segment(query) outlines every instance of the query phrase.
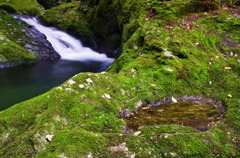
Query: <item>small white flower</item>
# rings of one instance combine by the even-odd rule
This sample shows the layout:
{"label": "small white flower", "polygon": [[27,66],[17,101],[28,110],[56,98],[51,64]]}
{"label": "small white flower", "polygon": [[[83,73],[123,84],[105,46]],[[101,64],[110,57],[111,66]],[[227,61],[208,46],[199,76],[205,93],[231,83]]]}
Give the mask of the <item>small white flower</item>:
{"label": "small white flower", "polygon": [[137,71],[132,68],[131,70],[132,72],[136,72]]}
{"label": "small white flower", "polygon": [[67,81],[69,82],[67,83],[71,85],[77,83],[71,79],[72,80]]}
{"label": "small white flower", "polygon": [[93,83],[94,82],[90,79],[92,78],[88,78],[86,81],[89,83]]}
{"label": "small white flower", "polygon": [[58,87],[55,89],[59,89],[62,90],[62,87]]}
{"label": "small white flower", "polygon": [[66,88],[67,91],[71,93],[72,89],[70,88]]}
{"label": "small white flower", "polygon": [[212,81],[210,81],[209,84],[212,84]]}
{"label": "small white flower", "polygon": [[105,93],[106,94],[104,94],[106,98],[111,99],[110,95]]}
{"label": "small white flower", "polygon": [[196,46],[200,45],[199,44],[198,42],[193,44]]}
{"label": "small white flower", "polygon": [[176,156],[176,154],[172,152],[169,153],[174,157]]}
{"label": "small white flower", "polygon": [[84,88],[84,85],[82,84],[79,85],[80,88]]}

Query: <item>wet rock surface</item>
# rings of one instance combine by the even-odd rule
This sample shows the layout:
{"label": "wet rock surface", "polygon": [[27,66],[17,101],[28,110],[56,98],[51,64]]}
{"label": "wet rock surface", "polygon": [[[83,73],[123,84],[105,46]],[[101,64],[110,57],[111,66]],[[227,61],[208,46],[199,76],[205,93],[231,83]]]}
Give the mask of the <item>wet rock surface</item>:
{"label": "wet rock surface", "polygon": [[176,99],[175,103],[171,98],[165,99],[154,104],[149,104],[138,108],[137,110],[133,111],[126,109],[120,114],[123,118],[126,123],[126,129],[124,129],[124,132],[130,134],[137,130],[142,126],[153,125],[163,125],[178,124],[195,128],[201,131],[205,131],[215,122],[220,120],[223,118],[226,111],[222,104],[210,99],[201,98],[201,97],[186,96],[182,97]]}
{"label": "wet rock surface", "polygon": [[20,17],[25,16],[23,17],[28,17],[30,16],[22,15],[14,15],[15,18],[21,23],[24,28],[22,31],[29,37],[29,40],[27,40],[21,41],[24,39],[18,39],[17,43],[26,43],[22,46],[30,52],[36,57],[38,61],[49,60],[55,60],[60,58],[60,56],[54,49],[48,40],[47,40],[45,35],[41,33],[33,27],[20,20]]}

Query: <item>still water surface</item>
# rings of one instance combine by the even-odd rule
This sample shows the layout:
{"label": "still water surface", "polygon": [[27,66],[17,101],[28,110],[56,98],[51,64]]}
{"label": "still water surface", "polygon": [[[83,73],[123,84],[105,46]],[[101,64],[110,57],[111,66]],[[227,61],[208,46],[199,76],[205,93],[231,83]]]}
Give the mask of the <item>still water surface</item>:
{"label": "still water surface", "polygon": [[83,61],[85,62],[62,60],[56,61],[48,61],[42,62],[38,64],[29,66],[22,66],[14,68],[0,70],[0,111],[6,109],[11,106],[22,101],[32,98],[45,92],[56,86],[60,85],[69,78],[80,72],[100,72],[104,70],[108,67],[110,63],[105,63],[98,61]]}

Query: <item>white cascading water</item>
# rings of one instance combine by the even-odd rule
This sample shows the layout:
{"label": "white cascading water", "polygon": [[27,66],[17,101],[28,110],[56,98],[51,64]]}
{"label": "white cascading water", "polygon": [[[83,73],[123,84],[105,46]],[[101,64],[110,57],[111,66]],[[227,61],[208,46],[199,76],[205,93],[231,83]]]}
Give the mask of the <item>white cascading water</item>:
{"label": "white cascading water", "polygon": [[38,31],[46,35],[48,41],[52,44],[53,48],[60,54],[61,58],[65,60],[80,61],[99,61],[108,63],[112,63],[114,60],[114,58],[109,58],[104,54],[100,54],[87,47],[83,47],[80,41],[64,32],[52,27],[46,27],[42,25],[41,24],[36,17],[28,18],[21,17],[21,21],[22,20],[26,22],[30,25],[35,27]]}

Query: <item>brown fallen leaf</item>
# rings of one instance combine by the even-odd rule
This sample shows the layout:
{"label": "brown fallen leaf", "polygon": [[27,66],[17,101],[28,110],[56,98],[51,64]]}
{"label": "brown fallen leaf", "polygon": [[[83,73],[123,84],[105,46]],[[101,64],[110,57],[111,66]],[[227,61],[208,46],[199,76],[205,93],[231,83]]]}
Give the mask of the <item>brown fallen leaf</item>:
{"label": "brown fallen leaf", "polygon": [[225,67],[225,69],[229,70],[233,69],[230,67]]}
{"label": "brown fallen leaf", "polygon": [[144,107],[141,109],[145,110],[150,108],[149,107]]}
{"label": "brown fallen leaf", "polygon": [[141,132],[142,131],[138,131],[134,133],[134,136],[138,136]]}
{"label": "brown fallen leaf", "polygon": [[151,84],[152,87],[156,87],[156,85],[155,84]]}

